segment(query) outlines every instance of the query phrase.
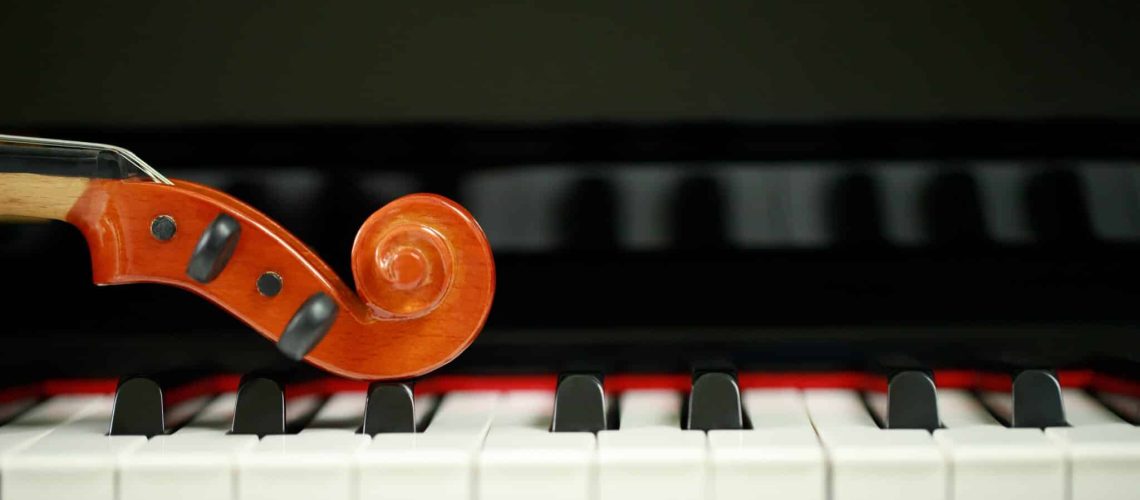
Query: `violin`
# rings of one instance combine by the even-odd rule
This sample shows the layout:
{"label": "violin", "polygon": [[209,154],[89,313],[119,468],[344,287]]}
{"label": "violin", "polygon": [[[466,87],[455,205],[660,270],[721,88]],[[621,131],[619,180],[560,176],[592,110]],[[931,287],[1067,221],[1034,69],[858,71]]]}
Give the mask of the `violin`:
{"label": "violin", "polygon": [[479,334],[490,310],[495,288],[494,260],[484,233],[470,213],[450,199],[431,194],[413,194],[394,200],[373,213],[358,230],[351,252],[351,267],[356,286],[355,293],[314,252],[273,220],[241,201],[209,187],[164,176],[129,151],[112,145],[0,135],[0,218],[12,220],[61,220],[80,229],[89,246],[94,284],[160,283],[190,290],[229,312],[277,345],[280,351],[292,359],[303,359],[330,372],[355,379],[388,380],[416,377],[440,367],[457,357]]}

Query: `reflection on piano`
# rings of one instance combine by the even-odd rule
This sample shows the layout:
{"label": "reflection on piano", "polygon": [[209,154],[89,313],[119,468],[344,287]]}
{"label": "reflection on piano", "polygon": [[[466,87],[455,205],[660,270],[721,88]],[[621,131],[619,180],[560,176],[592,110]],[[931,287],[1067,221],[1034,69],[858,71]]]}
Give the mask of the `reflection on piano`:
{"label": "reflection on piano", "polygon": [[0,498],[26,498],[631,498],[975,499],[979,498],[1126,499],[1140,491],[1140,377],[1136,342],[1140,229],[1140,127],[1117,123],[985,123],[939,125],[733,126],[371,127],[90,132],[29,131],[122,144],[171,175],[227,190],[281,222],[347,276],[349,235],[378,205],[410,191],[437,191],[471,208],[494,246],[499,287],[485,334],[453,364],[420,380],[371,385],[319,376],[291,364],[233,320],[180,291],[161,288],[90,289],[82,239],[62,225],[8,225],[0,236],[13,281],[38,284],[6,302],[9,311],[29,311],[46,300],[66,300],[71,310],[47,320],[10,314],[5,376],[0,395]]}

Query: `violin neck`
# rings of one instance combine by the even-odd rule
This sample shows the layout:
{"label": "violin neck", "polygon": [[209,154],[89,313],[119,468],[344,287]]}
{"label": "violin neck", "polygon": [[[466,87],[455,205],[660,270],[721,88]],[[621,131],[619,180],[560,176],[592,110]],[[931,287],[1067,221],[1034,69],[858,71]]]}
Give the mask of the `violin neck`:
{"label": "violin neck", "polygon": [[14,220],[45,219],[66,220],[68,214],[88,186],[89,179],[81,177],[71,177],[24,173],[0,173],[0,220]]}

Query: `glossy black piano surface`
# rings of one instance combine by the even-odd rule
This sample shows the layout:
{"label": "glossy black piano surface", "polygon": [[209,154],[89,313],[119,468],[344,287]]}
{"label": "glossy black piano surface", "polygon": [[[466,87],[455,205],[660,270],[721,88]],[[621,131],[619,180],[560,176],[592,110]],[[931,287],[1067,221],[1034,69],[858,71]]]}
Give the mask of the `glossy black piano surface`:
{"label": "glossy black piano surface", "polygon": [[[453,0],[430,10],[416,4],[331,2],[317,11],[301,3],[265,7],[206,1],[189,8],[138,2],[12,5],[0,19],[0,41],[8,48],[0,81],[0,132],[102,142],[129,148],[165,174],[223,188],[282,222],[347,278],[352,237],[368,213],[401,194],[424,190],[451,196],[471,209],[490,235],[499,274],[496,300],[484,334],[444,372],[551,372],[580,369],[614,372],[683,372],[710,362],[750,369],[859,369],[901,358],[935,368],[1098,368],[1134,364],[1140,354],[1137,272],[1140,235],[1140,101],[1134,20],[1140,5],[1041,0],[1029,6],[984,3],[716,2],[638,6],[586,0],[567,5],[478,5]],[[65,225],[0,225],[0,258],[4,264],[3,376],[107,376],[182,369],[239,373],[283,364],[275,348],[220,310],[180,289],[141,285],[95,289],[81,235]]]}
{"label": "glossy black piano surface", "polygon": [[[204,127],[187,129],[30,129],[23,132],[121,144],[170,175],[219,187],[263,210],[309,244],[344,277],[355,228],[377,207],[401,194],[432,190],[463,202],[482,223],[494,247],[499,285],[491,319],[477,342],[446,372],[550,372],[582,365],[608,371],[687,371],[695,363],[713,360],[751,367],[844,369],[902,356],[933,366],[1011,366],[1089,367],[1137,360],[1137,252],[1140,240],[1140,122],[1055,120],[1030,122],[874,122],[825,125],[745,125],[728,123],[477,126]],[[21,374],[105,375],[185,368],[239,372],[282,364],[271,343],[245,331],[236,320],[186,292],[152,285],[95,288],[81,235],[63,224],[20,224],[1,227],[6,275],[6,348],[22,355],[5,359],[4,370]]]}

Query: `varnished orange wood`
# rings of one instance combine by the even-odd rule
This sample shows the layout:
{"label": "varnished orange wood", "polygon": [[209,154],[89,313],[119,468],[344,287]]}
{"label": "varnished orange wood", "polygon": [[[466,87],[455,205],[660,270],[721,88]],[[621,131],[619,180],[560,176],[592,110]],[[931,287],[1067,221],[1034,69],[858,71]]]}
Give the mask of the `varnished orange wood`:
{"label": "varnished orange wood", "polygon": [[[82,230],[90,246],[95,284],[157,282],[189,289],[224,308],[268,338],[276,341],[299,306],[311,295],[321,290],[336,300],[340,311],[327,335],[304,359],[336,374],[359,379],[396,379],[421,375],[442,366],[460,354],[479,335],[490,309],[495,286],[495,272],[490,248],[480,227],[466,210],[441,196],[418,194],[397,199],[376,212],[359,231],[353,250],[353,270],[360,294],[354,293],[305,245],[265,215],[238,200],[207,187],[176,179],[173,186],[135,180],[92,180],[65,219]],[[200,235],[221,212],[241,223],[241,235],[232,258],[215,280],[204,285],[188,277],[185,270]],[[175,218],[177,230],[171,241],[159,241],[150,234],[151,221],[160,214]],[[280,294],[265,298],[254,285],[259,276],[272,270],[284,279]]]}

